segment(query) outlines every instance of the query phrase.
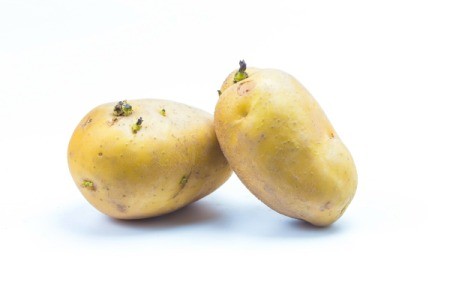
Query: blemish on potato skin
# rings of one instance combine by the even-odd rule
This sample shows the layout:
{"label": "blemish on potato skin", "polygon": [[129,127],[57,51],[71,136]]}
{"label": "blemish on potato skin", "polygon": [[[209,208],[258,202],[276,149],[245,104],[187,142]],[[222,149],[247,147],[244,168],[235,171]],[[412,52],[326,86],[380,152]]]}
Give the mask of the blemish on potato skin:
{"label": "blemish on potato skin", "polygon": [[260,142],[265,139],[265,134],[263,133],[261,134],[260,135],[258,141],[259,142]]}
{"label": "blemish on potato skin", "polygon": [[329,201],[327,202],[323,205],[320,207],[320,211],[330,210],[331,206],[331,202]]}
{"label": "blemish on potato skin", "polygon": [[247,81],[240,83],[237,89],[237,92],[239,96],[242,96],[250,92],[256,85],[256,84],[254,81],[250,80],[248,81]]}
{"label": "blemish on potato skin", "polygon": [[112,120],[108,121],[107,123],[110,127],[116,124],[118,120],[118,119],[117,117],[113,117]]}
{"label": "blemish on potato skin", "polygon": [[87,119],[81,126],[83,129],[85,127],[92,122],[92,118],[88,117]]}
{"label": "blemish on potato skin", "polygon": [[115,203],[116,207],[119,212],[124,213],[127,211],[127,206],[123,205],[124,204],[119,204]]}
{"label": "blemish on potato skin", "polygon": [[180,187],[179,190],[170,198],[172,199],[178,196],[184,188],[186,185],[191,174],[190,172],[188,175],[183,175],[179,182]]}
{"label": "blemish on potato skin", "polygon": [[188,177],[187,176],[183,176],[180,181],[180,184],[184,186],[188,181]]}

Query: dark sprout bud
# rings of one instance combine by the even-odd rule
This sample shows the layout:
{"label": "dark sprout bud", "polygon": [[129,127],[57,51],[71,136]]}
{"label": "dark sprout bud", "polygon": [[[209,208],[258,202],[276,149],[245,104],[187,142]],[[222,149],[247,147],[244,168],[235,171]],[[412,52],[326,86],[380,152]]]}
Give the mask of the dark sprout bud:
{"label": "dark sprout bud", "polygon": [[244,60],[243,60],[239,61],[239,63],[240,67],[238,71],[241,73],[244,73],[246,70],[246,64]]}
{"label": "dark sprout bud", "polygon": [[122,106],[119,102],[119,104],[115,105],[114,110],[114,115],[119,116],[122,114],[123,114]]}
{"label": "dark sprout bud", "polygon": [[121,116],[125,115],[126,116],[130,115],[132,112],[132,107],[130,104],[129,105],[125,99],[124,101],[120,101],[115,105],[113,113],[117,116]]}

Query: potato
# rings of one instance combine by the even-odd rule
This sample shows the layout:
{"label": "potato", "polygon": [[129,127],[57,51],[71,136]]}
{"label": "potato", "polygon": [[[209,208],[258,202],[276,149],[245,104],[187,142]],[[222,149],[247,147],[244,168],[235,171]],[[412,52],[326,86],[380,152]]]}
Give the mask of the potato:
{"label": "potato", "polygon": [[214,132],[212,115],[202,111],[179,103],[163,100],[142,99],[138,100],[104,104],[95,108],[84,117],[74,131],[68,147],[68,164],[73,179],[84,197],[98,210],[112,217],[122,219],[136,219],[157,216],[177,210],[211,193],[225,182],[231,176],[231,170],[221,151]]}
{"label": "potato", "polygon": [[215,110],[215,130],[222,149],[233,170],[250,191],[263,202],[276,211],[287,216],[304,220],[318,226],[325,226],[334,222],[342,215],[354,196],[357,185],[357,174],[354,162],[350,153],[344,145],[319,105],[311,95],[294,77],[279,70],[269,69],[253,69],[248,73],[241,65],[240,70],[232,72],[225,81],[221,89],[221,94]]}

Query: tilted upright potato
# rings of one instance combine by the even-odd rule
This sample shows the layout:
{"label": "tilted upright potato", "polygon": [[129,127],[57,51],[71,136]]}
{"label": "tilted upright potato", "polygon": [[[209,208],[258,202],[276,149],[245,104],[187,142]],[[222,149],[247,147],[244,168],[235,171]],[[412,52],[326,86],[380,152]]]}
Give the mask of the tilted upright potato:
{"label": "tilted upright potato", "polygon": [[342,142],[319,105],[307,90],[292,76],[282,71],[271,69],[246,69],[245,63],[241,61],[239,70],[232,72],[224,82],[219,92],[220,96],[215,111],[215,130],[222,149],[233,170],[250,191],[267,205],[276,211],[287,216],[304,220],[318,226],[325,226],[334,222],[342,215],[354,196],[357,185],[357,174],[354,162],[350,153]]}
{"label": "tilted upright potato", "polygon": [[179,209],[209,194],[225,182],[231,176],[231,170],[221,151],[214,131],[212,115],[180,103],[162,100],[144,99],[103,104],[95,108],[84,117],[76,128],[71,138],[68,149],[68,162],[71,174],[80,191],[89,202],[100,211],[112,217],[123,219],[136,219],[162,215]]}

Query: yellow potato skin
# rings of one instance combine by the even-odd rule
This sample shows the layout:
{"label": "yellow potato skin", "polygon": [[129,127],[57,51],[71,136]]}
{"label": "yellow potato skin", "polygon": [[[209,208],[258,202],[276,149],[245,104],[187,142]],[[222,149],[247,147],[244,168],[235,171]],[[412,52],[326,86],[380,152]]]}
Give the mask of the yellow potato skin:
{"label": "yellow potato skin", "polygon": [[252,193],[267,205],[276,211],[287,216],[304,220],[318,226],[326,226],[334,222],[342,215],[354,196],[357,185],[357,172],[352,156],[340,139],[325,114],[311,94],[292,76],[282,71],[270,69],[260,69],[251,74],[247,79],[221,88],[222,92],[215,110],[215,130],[222,149],[233,170]]}
{"label": "yellow potato skin", "polygon": [[[73,133],[68,146],[68,162],[71,175],[82,194],[95,208],[109,216],[121,219],[137,219],[157,216],[177,210],[209,194],[225,182],[230,176],[232,171],[221,151],[215,135],[212,116],[206,112],[178,103],[165,100],[147,99],[127,101],[133,108],[133,113],[128,116],[114,116],[113,110],[116,103],[108,103],[96,107],[83,118]],[[134,133],[132,127],[140,116],[143,120],[141,129]]]}

